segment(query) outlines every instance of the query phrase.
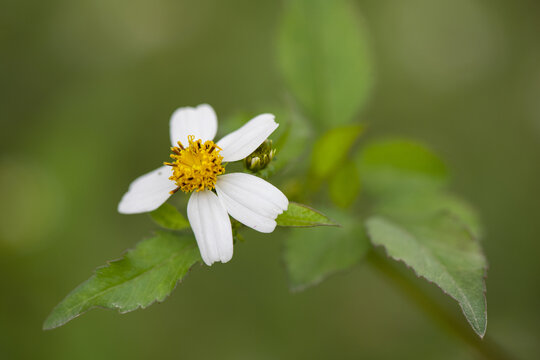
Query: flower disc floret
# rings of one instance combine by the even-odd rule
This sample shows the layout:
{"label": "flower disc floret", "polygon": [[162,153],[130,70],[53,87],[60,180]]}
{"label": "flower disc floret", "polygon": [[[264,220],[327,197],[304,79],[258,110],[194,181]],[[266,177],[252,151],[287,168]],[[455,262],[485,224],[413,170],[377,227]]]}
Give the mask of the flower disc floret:
{"label": "flower disc floret", "polygon": [[188,137],[189,147],[184,147],[182,143],[178,140],[178,146],[171,147],[172,154],[170,156],[174,161],[165,163],[165,165],[172,166],[173,170],[173,174],[169,179],[173,181],[177,184],[178,188],[170,192],[172,193],[181,190],[187,194],[194,191],[213,190],[215,187],[218,175],[225,173],[225,168],[221,165],[223,158],[219,153],[221,150],[213,141],[208,140],[203,143],[201,139],[195,140],[195,136],[191,135]]}

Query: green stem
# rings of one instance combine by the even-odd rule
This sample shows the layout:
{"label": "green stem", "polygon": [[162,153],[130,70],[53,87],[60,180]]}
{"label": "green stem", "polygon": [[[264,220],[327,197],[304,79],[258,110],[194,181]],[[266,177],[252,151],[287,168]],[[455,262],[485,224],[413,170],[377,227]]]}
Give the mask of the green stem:
{"label": "green stem", "polygon": [[483,358],[493,360],[508,360],[514,358],[509,355],[496,343],[489,339],[481,339],[472,333],[471,329],[463,322],[456,319],[455,316],[440,305],[424,292],[417,285],[404,275],[384,257],[375,251],[371,251],[367,257],[370,264],[382,273],[405,293],[414,302],[431,317],[442,327],[471,347]]}

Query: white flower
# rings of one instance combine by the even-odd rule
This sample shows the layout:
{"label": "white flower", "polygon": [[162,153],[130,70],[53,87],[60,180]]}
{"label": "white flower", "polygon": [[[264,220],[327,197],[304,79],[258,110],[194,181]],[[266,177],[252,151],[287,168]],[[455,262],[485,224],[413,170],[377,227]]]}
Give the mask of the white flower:
{"label": "white flower", "polygon": [[212,141],[217,131],[217,118],[212,106],[203,103],[195,108],[185,107],[177,109],[173,114],[170,121],[170,134],[174,161],[134,180],[120,202],[118,208],[119,213],[128,214],[148,212],[156,209],[178,190],[191,193],[187,208],[188,218],[196,238],[203,261],[210,266],[216,261],[227,262],[233,257],[233,240],[230,220],[228,214],[243,224],[260,232],[269,233],[276,228],[276,217],[288,208],[288,199],[280,190],[261,178],[244,173],[236,173],[224,174],[225,169],[220,163],[241,160],[251,154],[278,126],[272,114],[262,114],[254,118],[237,130],[229,134],[216,143]]}

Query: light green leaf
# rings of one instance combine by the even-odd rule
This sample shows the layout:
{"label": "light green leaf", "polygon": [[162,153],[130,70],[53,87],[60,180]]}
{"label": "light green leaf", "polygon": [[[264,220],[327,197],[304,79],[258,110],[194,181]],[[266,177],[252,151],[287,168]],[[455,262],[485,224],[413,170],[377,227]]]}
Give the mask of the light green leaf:
{"label": "light green leaf", "polygon": [[441,188],[446,184],[448,177],[447,168],[440,158],[424,145],[409,140],[393,139],[374,142],[364,147],[358,155],[356,160],[366,191],[380,195],[406,191],[433,191]]}
{"label": "light green leaf", "polygon": [[345,124],[351,121],[354,116],[367,99],[372,84],[371,63],[368,49],[366,32],[360,21],[358,12],[349,0],[288,0],[280,28],[278,43],[278,51],[280,66],[285,80],[300,103],[321,128]]}
{"label": "light green leaf", "polygon": [[180,230],[185,229],[190,227],[188,220],[180,213],[176,207],[167,203],[165,203],[157,209],[151,212],[150,215],[151,217],[156,223],[164,228],[172,230]]}
{"label": "light green leaf", "polygon": [[339,226],[339,225],[318,211],[311,208],[305,205],[292,202],[290,202],[287,210],[277,217],[276,221],[278,226],[293,227],[304,227],[327,226]]}
{"label": "light green leaf", "polygon": [[177,284],[194,264],[200,261],[199,251],[193,238],[189,237],[183,237],[167,232],[158,232],[154,237],[144,240],[137,245],[135,249],[128,251],[122,259],[111,262],[104,267],[98,268],[93,276],[74,290],[58,305],[54,309],[44,323],[43,329],[52,329],[60,326],[91,309],[98,307],[118,310],[121,314],[141,308],[145,308],[157,301],[161,302],[168,296]]}
{"label": "light green leaf", "polygon": [[458,301],[465,316],[474,330],[481,338],[485,335],[487,320],[484,277],[487,265],[480,245],[463,224],[456,218],[451,215],[439,213],[417,222],[402,222],[385,217],[375,216],[368,219],[366,223],[369,236],[374,245],[384,246],[389,256],[396,260],[402,261],[414,270],[416,274],[436,284],[447,294]]}
{"label": "light green leaf", "polygon": [[341,166],[342,166],[345,159],[352,146],[364,130],[364,126],[360,124],[356,124],[335,128],[327,132],[315,142],[311,160],[311,169],[313,174],[320,178],[325,178],[329,176]]}
{"label": "light green leaf", "polygon": [[329,186],[329,191],[332,201],[338,206],[342,208],[346,208],[352,205],[360,192],[361,186],[360,179],[354,162],[350,161],[346,161],[336,172],[330,179]]}
{"label": "light green leaf", "polygon": [[305,151],[309,149],[308,141],[313,134],[306,119],[292,109],[275,112],[276,119],[285,119],[280,122],[279,128],[273,136],[276,140],[274,143],[276,150],[276,154],[272,163],[277,171],[289,164],[298,162],[296,160],[308,156]]}
{"label": "light green leaf", "polygon": [[481,222],[475,209],[467,202],[463,199],[452,194],[444,192],[406,192],[395,196],[386,198],[377,204],[374,211],[376,214],[386,216],[394,219],[398,218],[400,221],[408,223],[415,222],[421,222],[432,217],[437,214],[448,214],[459,219],[468,229],[476,239],[481,238],[483,232]]}
{"label": "light green leaf", "polygon": [[333,213],[342,222],[342,227],[333,228],[301,229],[293,229],[288,235],[285,241],[284,258],[288,273],[291,290],[297,291],[316,284],[320,282],[333,273],[347,269],[361,261],[369,248],[369,243],[362,225],[357,219],[353,219],[350,215]]}

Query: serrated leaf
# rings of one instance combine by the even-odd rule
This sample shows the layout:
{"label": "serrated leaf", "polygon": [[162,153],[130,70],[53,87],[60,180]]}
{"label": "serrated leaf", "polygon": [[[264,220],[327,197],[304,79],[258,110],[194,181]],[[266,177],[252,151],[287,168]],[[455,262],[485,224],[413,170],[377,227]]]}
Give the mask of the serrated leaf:
{"label": "serrated leaf", "polygon": [[361,149],[356,159],[359,172],[364,184],[366,191],[379,195],[387,195],[395,192],[412,191],[429,191],[438,190],[446,185],[448,177],[448,171],[442,160],[427,147],[414,141],[399,139],[374,141]]}
{"label": "serrated leaf", "polygon": [[369,248],[369,243],[365,234],[362,224],[345,213],[338,214],[333,212],[334,216],[338,217],[343,226],[335,228],[295,229],[290,232],[285,240],[284,259],[287,269],[291,289],[297,291],[316,284],[320,282],[333,273],[347,269],[361,261]]}
{"label": "serrated leaf", "polygon": [[177,284],[194,264],[200,261],[200,255],[194,239],[166,232],[158,232],[154,237],[141,241],[134,249],[127,252],[122,259],[110,262],[107,266],[98,268],[93,276],[74,290],[58,305],[54,308],[42,327],[46,330],[58,327],[91,309],[98,307],[114,309],[121,313],[125,313],[141,308],[145,308],[157,301],[161,302],[168,296]]}
{"label": "serrated leaf", "polygon": [[276,220],[277,225],[287,227],[305,227],[328,226],[339,226],[339,225],[318,211],[302,204],[290,202],[287,210],[278,216]]}
{"label": "serrated leaf", "polygon": [[369,218],[366,223],[368,234],[373,244],[384,247],[388,255],[394,259],[402,261],[414,270],[416,274],[436,284],[447,294],[457,300],[465,316],[476,333],[481,337],[485,335],[487,320],[484,278],[487,264],[480,245],[463,224],[456,218],[448,214],[439,213],[418,222],[402,222],[384,217],[376,216]]}
{"label": "serrated leaf", "polygon": [[354,162],[350,161],[346,161],[336,172],[330,179],[329,184],[329,191],[331,200],[338,206],[342,208],[346,208],[352,205],[360,192],[361,186],[360,179]]}
{"label": "serrated leaf", "polygon": [[338,168],[343,165],[347,155],[352,146],[364,130],[364,126],[359,124],[340,127],[335,128],[327,132],[315,142],[311,160],[311,170],[314,175],[320,178],[325,178],[331,175]]}
{"label": "serrated leaf", "polygon": [[279,62],[283,75],[293,94],[321,128],[346,124],[350,121],[367,99],[372,83],[370,55],[368,49],[366,32],[352,3],[346,0],[289,0],[286,5],[279,31],[278,48]]}
{"label": "serrated leaf", "polygon": [[167,203],[165,203],[157,209],[151,212],[150,215],[154,222],[166,229],[175,230],[180,230],[185,229],[190,227],[189,221],[180,213],[176,207]]}

